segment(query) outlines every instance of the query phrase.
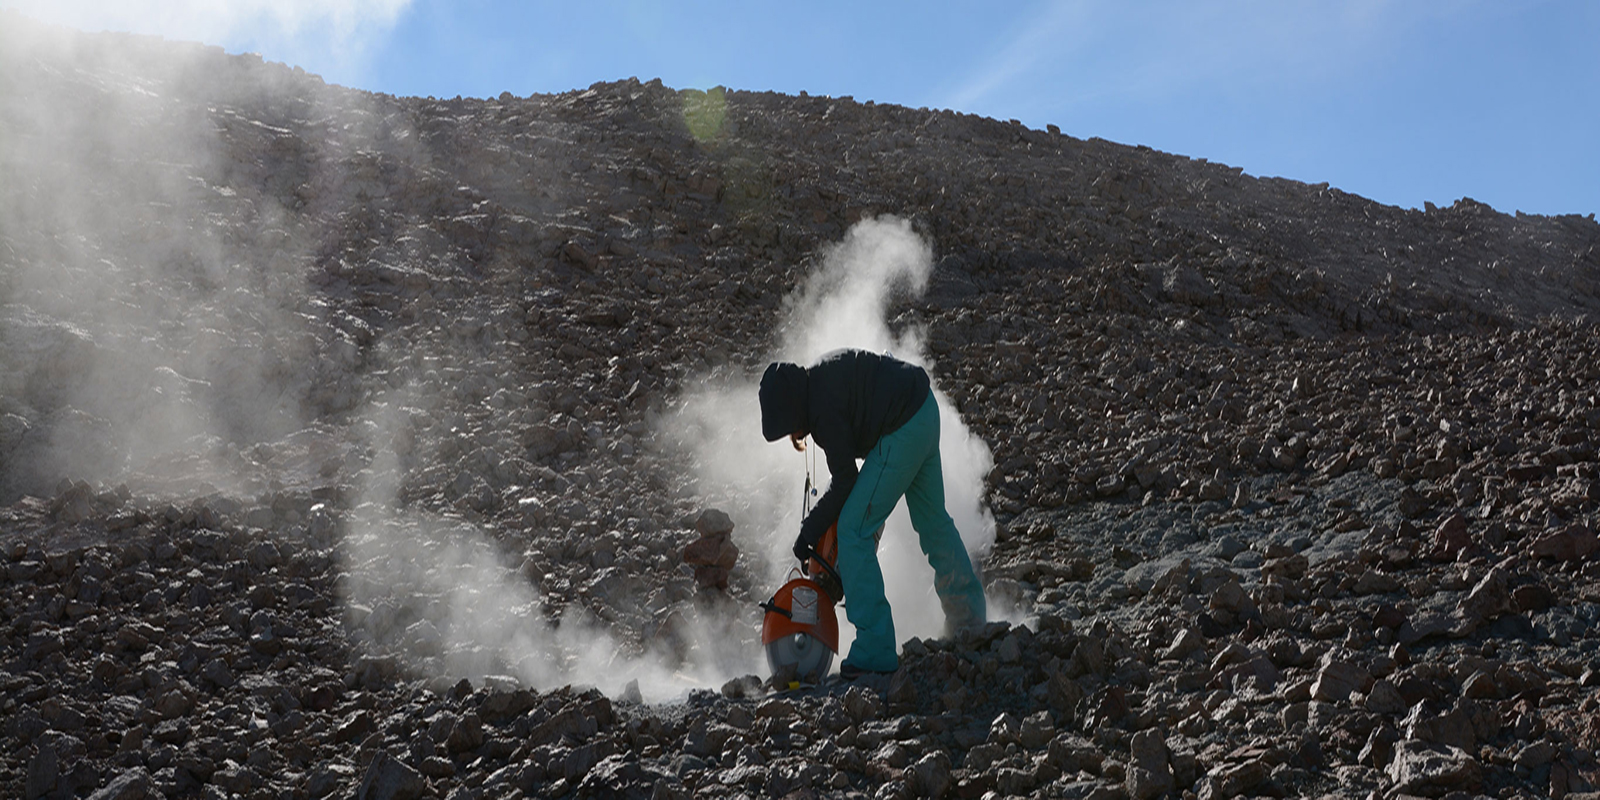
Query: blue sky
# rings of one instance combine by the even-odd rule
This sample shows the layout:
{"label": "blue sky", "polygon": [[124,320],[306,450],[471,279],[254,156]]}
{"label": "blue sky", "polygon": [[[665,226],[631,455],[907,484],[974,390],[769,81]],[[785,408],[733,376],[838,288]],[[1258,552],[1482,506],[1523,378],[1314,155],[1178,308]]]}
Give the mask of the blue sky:
{"label": "blue sky", "polygon": [[1344,3],[1279,0],[1173,1],[808,3],[736,2],[512,2],[505,0],[0,0],[36,17],[89,30],[129,30],[209,43],[304,67],[335,83],[394,94],[449,97],[558,92],[631,76],[680,88],[712,87],[830,95],[919,107],[950,108],[1042,127],[1052,122],[1074,137],[1100,137],[1243,167],[1250,174],[1322,182],[1387,203],[1411,208],[1470,196],[1506,212],[1590,214],[1600,205],[1600,3],[1583,0],[1354,0]]}

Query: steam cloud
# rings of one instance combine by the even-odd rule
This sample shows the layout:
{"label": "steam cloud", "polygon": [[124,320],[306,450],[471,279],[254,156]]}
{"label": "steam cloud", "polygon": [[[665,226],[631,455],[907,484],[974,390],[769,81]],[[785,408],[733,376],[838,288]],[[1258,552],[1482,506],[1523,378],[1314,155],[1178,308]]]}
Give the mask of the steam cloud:
{"label": "steam cloud", "polygon": [[[921,329],[891,330],[884,315],[897,293],[920,295],[926,288],[933,265],[931,245],[912,230],[909,221],[882,216],[853,225],[842,241],[826,249],[819,268],[790,301],[780,325],[780,344],[770,358],[808,365],[829,351],[846,347],[882,352],[930,368]],[[707,386],[687,398],[668,426],[679,445],[691,454],[702,493],[727,508],[738,526],[734,534],[742,547],[766,556],[768,579],[774,589],[794,562],[789,550],[800,523],[806,471],[802,458],[786,444],[768,444],[759,431],[758,376],[746,376]],[[983,479],[994,464],[987,445],[970,431],[935,381],[934,392],[941,411],[941,446],[947,506],[975,563],[994,545],[995,522],[982,503]],[[920,551],[903,502],[889,518],[879,553],[898,638],[939,636],[944,623],[939,603],[932,598],[932,571]],[[841,652],[854,635],[841,614]],[[818,458],[817,486],[827,486],[827,469]],[[991,616],[1016,612],[994,608],[991,600]]]}

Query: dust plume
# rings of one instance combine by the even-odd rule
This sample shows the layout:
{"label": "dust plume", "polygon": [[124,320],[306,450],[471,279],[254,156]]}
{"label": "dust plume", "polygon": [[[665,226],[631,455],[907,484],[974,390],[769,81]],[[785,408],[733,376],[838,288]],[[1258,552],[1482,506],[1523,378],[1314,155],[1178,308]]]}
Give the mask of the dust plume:
{"label": "dust plume", "polygon": [[[681,409],[666,422],[670,437],[691,456],[703,495],[729,512],[738,526],[734,535],[742,548],[765,556],[763,584],[775,589],[794,562],[789,550],[801,522],[807,460],[784,443],[770,444],[761,436],[757,374],[704,387],[684,399]],[[887,216],[858,222],[840,241],[823,251],[818,268],[785,306],[778,345],[768,358],[810,365],[826,352],[847,347],[887,353],[935,372],[919,329],[891,330],[885,318],[890,303],[899,297],[920,295],[927,285],[933,262],[931,245],[911,229],[909,221]],[[968,429],[935,380],[934,391],[941,413],[941,448],[948,508],[976,565],[994,542],[994,520],[982,503],[983,479],[994,463],[986,444]],[[894,611],[897,638],[940,636],[944,623],[939,603],[932,599],[932,571],[920,551],[903,502],[889,519],[880,551],[888,598]],[[827,486],[826,466],[818,456],[814,481],[819,491]],[[842,617],[841,652],[845,651],[853,631]],[[991,617],[1015,613],[991,607]]]}
{"label": "dust plume", "polygon": [[[658,702],[681,697],[688,689],[715,684],[752,669],[750,648],[739,645],[733,617],[689,610],[674,616],[671,634],[641,646],[639,632],[622,630],[576,601],[551,614],[528,562],[517,566],[485,527],[406,504],[400,494],[406,470],[400,451],[410,439],[407,419],[420,412],[410,404],[419,399],[406,388],[373,400],[360,427],[367,432],[375,460],[359,474],[359,501],[346,526],[341,548],[350,576],[344,588],[348,622],[371,651],[400,653],[409,668],[424,675],[481,681],[490,676],[508,676],[540,690],[566,685],[594,685],[612,697],[627,696],[632,683],[643,701]],[[641,577],[626,570],[601,569],[588,585],[599,611],[648,602]],[[688,658],[669,646],[674,637],[699,644]]]}
{"label": "dust plume", "polygon": [[300,404],[310,380],[303,366],[324,356],[305,334],[316,319],[303,276],[312,249],[277,198],[261,192],[240,169],[224,131],[238,123],[226,118],[251,83],[218,48],[170,45],[140,37],[106,34],[86,36],[34,23],[7,11],[0,35],[3,112],[0,117],[0,335],[8,345],[0,357],[0,414],[11,434],[0,441],[0,502],[21,493],[48,494],[62,477],[114,482],[138,473],[238,491],[243,449],[305,427]]}

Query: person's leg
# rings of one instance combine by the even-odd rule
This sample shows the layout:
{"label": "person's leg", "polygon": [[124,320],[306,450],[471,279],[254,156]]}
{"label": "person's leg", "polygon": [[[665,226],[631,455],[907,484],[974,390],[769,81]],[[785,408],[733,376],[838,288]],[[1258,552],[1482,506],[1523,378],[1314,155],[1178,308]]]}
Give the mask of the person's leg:
{"label": "person's leg", "polygon": [[837,566],[844,584],[847,618],[856,629],[855,639],[843,664],[870,671],[890,671],[898,666],[897,647],[891,610],[885,596],[883,578],[874,534],[884,523],[922,466],[926,452],[917,436],[908,430],[909,424],[883,438],[864,460],[855,485],[840,513],[837,530],[839,552]]}
{"label": "person's leg", "polygon": [[945,506],[941,458],[936,446],[931,456],[926,459],[908,488],[905,495],[913,526],[918,534],[920,545],[935,573],[935,589],[945,614],[947,633],[980,626],[986,621],[986,602],[982,586],[958,531]]}

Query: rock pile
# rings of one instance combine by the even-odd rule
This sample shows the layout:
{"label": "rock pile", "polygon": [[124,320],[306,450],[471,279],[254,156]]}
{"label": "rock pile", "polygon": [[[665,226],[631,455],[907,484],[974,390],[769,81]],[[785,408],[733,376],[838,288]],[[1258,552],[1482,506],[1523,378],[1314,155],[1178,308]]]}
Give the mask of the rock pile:
{"label": "rock pile", "polygon": [[701,514],[693,526],[700,537],[685,547],[682,554],[683,563],[694,566],[696,582],[700,587],[727,590],[729,576],[737,563],[739,551],[731,539],[734,526],[727,514],[718,510],[712,509]]}
{"label": "rock pile", "polygon": [[[6,11],[0,19],[0,748],[0,794],[23,797],[890,797],[1577,796],[1599,789],[1600,401],[1595,398],[1600,229],[1591,217],[1506,215],[1469,199],[1416,211],[1192,159],[964,115],[819,97],[674,89],[632,79],[559,95],[446,100],[362,94],[260,59],[148,39],[47,30]],[[948,639],[906,641],[896,675],[773,695],[752,675],[660,705],[642,704],[637,685],[608,698],[567,654],[500,647],[527,630],[599,632],[626,658],[696,662],[696,618],[723,619],[719,642],[752,653],[764,564],[737,509],[714,514],[658,423],[696,382],[748,375],[765,363],[777,315],[826,244],[878,213],[908,218],[938,254],[927,294],[894,302],[891,324],[925,331],[936,379],[998,460],[986,486],[1001,537],[983,565],[991,598],[1027,617]],[[452,612],[466,604],[492,642],[463,647]]]}
{"label": "rock pile", "polygon": [[[345,790],[372,797],[531,795],[626,796],[866,792],[879,796],[1053,795],[1149,798],[1184,789],[1200,796],[1358,794],[1390,788],[1410,793],[1584,790],[1593,772],[1599,678],[1590,618],[1564,628],[1558,609],[1598,609],[1592,561],[1580,580],[1549,586],[1535,556],[1510,554],[1491,567],[1435,558],[1423,570],[1396,567],[1383,556],[1396,546],[1385,536],[1360,536],[1356,557],[1307,562],[1344,536],[1330,531],[1297,554],[1269,539],[1254,567],[1230,546],[1194,548],[1153,581],[1135,569],[1079,629],[1079,610],[1063,604],[1026,625],[994,624],[952,640],[909,640],[896,675],[835,687],[766,697],[753,677],[663,708],[611,700],[591,690],[532,691],[513,678],[405,680],[403,661],[356,651],[335,603],[336,540],[280,536],[223,522],[228,535],[141,512],[150,519],[115,541],[42,552],[14,544],[8,553],[6,608],[41,610],[19,612],[4,651],[11,752],[26,755],[15,774],[25,797],[85,794],[96,787],[141,786],[172,796],[210,791],[325,796]],[[55,523],[45,503],[20,503],[7,510],[6,530],[28,534]],[[1047,593],[1085,578],[1063,574]],[[1038,580],[1048,567],[1017,573]]]}

